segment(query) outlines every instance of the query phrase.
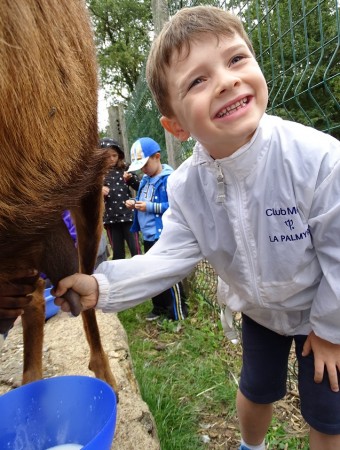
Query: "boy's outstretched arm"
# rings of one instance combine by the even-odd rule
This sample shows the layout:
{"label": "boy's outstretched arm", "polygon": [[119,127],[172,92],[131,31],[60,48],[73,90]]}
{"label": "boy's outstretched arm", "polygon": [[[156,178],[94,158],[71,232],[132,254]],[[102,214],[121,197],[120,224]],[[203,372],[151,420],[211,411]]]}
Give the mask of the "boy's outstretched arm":
{"label": "boy's outstretched arm", "polygon": [[339,377],[338,375],[340,371],[340,344],[334,344],[319,337],[312,331],[307,338],[303,350],[302,355],[307,356],[312,350],[314,354],[314,364],[315,368],[314,381],[319,384],[323,379],[325,366],[327,369],[331,389],[332,391],[337,392],[339,391]]}
{"label": "boy's outstretched arm", "polygon": [[55,297],[55,304],[61,307],[62,310],[66,312],[70,312],[70,307],[67,301],[63,297],[67,290],[71,289],[77,293],[80,297],[80,301],[83,311],[89,309],[94,308],[97,304],[99,296],[99,290],[98,286],[97,281],[93,276],[82,274],[77,273],[60,280],[56,288],[52,292]]}

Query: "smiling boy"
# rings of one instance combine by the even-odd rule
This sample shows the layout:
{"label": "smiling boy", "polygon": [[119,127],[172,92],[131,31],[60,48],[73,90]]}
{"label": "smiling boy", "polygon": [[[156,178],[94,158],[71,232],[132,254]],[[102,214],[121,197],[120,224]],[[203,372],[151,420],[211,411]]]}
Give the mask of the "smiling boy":
{"label": "smiling boy", "polygon": [[[161,124],[183,142],[191,137],[197,140],[193,153],[168,179],[169,208],[163,217],[163,230],[159,240],[146,255],[128,260],[102,263],[92,277],[77,274],[60,281],[55,295],[61,297],[69,287],[79,292],[83,309],[95,307],[108,311],[119,311],[135,305],[171,286],[189,273],[202,258],[208,259],[218,275],[228,286],[226,303],[233,311],[242,311],[243,364],[237,400],[237,408],[242,438],[240,450],[264,450],[266,433],[272,417],[273,403],[285,395],[289,351],[294,341],[299,370],[299,388],[302,414],[310,427],[310,450],[340,449],[340,404],[339,381],[340,355],[340,146],[337,140],[314,129],[265,114],[268,98],[266,82],[256,61],[251,44],[240,22],[235,16],[216,8],[203,6],[180,10],[166,25],[152,46],[147,65],[147,80],[162,117]],[[68,304],[60,297],[56,302],[69,311]]]}
{"label": "smiling boy", "polygon": [[186,47],[178,55],[174,54],[171,60],[171,64],[167,71],[167,78],[169,97],[170,113],[161,118],[161,122],[164,127],[182,141],[187,140],[190,136],[200,142],[214,159],[220,159],[231,155],[251,139],[266,108],[268,97],[266,82],[251,50],[240,36],[236,35],[232,37],[222,36],[216,36],[208,33],[198,37],[190,45],[189,54],[185,57]]}

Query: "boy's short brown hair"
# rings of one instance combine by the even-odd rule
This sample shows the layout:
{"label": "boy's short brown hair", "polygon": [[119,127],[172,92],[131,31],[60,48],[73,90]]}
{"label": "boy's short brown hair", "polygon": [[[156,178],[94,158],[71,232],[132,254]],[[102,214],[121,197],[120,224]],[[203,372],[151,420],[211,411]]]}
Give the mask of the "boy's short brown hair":
{"label": "boy's short brown hair", "polygon": [[252,45],[240,19],[232,13],[223,10],[216,7],[208,6],[196,6],[198,7],[184,8],[178,11],[164,26],[162,30],[153,43],[149,55],[146,68],[146,76],[149,87],[159,110],[163,116],[171,117],[173,113],[170,103],[166,72],[171,63],[171,58],[175,52],[180,53],[184,48],[189,55],[191,42],[204,33],[216,36],[217,39],[221,36],[231,37],[237,34],[244,40],[252,53],[255,54]]}

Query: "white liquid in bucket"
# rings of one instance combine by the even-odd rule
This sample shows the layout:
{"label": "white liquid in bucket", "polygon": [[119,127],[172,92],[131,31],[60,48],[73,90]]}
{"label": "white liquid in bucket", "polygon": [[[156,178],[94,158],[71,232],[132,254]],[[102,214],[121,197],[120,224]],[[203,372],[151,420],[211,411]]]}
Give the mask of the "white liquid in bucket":
{"label": "white liquid in bucket", "polygon": [[64,445],[60,445],[52,447],[51,447],[45,450],[78,450],[83,448],[83,446],[78,444],[62,444]]}

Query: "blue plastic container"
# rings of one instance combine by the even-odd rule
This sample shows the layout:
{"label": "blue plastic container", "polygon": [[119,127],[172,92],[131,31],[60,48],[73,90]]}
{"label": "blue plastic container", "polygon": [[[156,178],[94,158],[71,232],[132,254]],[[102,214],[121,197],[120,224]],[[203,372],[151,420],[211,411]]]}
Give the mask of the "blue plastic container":
{"label": "blue plastic container", "polygon": [[0,428],[0,450],[45,450],[52,447],[64,444],[82,444],[84,450],[110,450],[114,435],[116,420],[116,396],[112,388],[106,383],[96,378],[84,376],[60,376],[30,383],[8,392],[0,397],[0,409],[1,413]]}
{"label": "blue plastic container", "polygon": [[54,300],[55,298],[51,293],[51,288],[46,288],[44,292],[45,302],[45,316],[46,320],[58,313],[60,309],[60,307],[54,304]]}

